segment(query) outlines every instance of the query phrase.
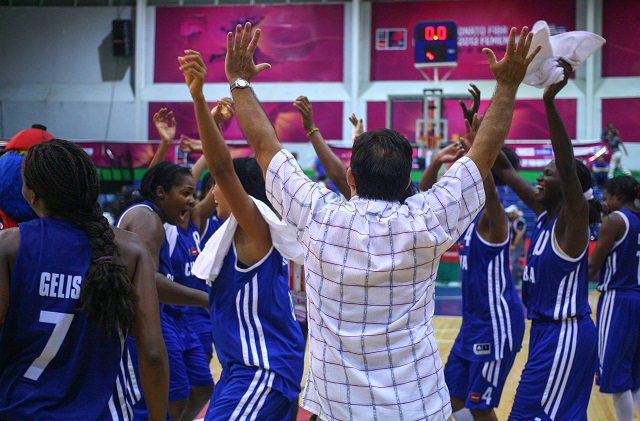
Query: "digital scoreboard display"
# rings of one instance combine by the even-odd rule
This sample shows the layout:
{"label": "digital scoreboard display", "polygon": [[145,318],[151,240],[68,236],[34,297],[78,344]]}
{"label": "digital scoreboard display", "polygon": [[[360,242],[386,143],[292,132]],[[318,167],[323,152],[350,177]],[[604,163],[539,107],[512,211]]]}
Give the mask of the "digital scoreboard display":
{"label": "digital scoreboard display", "polygon": [[414,62],[417,67],[422,67],[435,66],[439,64],[457,63],[457,25],[453,22],[447,20],[442,22],[420,22],[415,26],[414,37]]}

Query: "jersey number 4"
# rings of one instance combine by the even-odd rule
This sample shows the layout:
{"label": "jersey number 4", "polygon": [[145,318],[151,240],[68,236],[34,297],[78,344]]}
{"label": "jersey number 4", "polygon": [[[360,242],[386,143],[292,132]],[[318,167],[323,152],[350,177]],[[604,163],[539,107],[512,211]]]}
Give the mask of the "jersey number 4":
{"label": "jersey number 4", "polygon": [[23,376],[27,378],[36,381],[50,362],[56,355],[59,350],[72,322],[74,315],[70,314],[46,311],[40,311],[39,321],[43,323],[50,323],[55,325],[51,335],[39,357],[35,359]]}

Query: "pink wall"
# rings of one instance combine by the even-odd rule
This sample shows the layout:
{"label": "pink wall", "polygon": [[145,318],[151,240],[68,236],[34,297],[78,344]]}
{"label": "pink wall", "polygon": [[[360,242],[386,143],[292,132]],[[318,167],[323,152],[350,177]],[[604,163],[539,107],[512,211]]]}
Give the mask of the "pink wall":
{"label": "pink wall", "polygon": [[255,57],[257,63],[267,62],[275,66],[261,74],[259,82],[282,82],[307,81],[330,82],[343,81],[343,43],[344,5],[287,5],[192,7],[157,7],[156,12],[155,66],[154,83],[177,83],[185,81],[178,68],[177,57],[184,54],[184,49],[192,49],[201,52],[208,67],[207,82],[225,82],[224,61],[226,49],[227,32],[234,31],[238,23],[251,22],[254,28],[262,28],[263,32]]}

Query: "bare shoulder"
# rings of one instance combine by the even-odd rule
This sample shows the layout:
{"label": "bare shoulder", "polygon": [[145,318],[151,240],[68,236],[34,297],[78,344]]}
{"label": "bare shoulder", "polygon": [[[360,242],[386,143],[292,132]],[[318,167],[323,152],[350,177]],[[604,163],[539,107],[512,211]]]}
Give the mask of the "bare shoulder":
{"label": "bare shoulder", "polygon": [[19,228],[8,228],[10,229],[0,230],[0,244],[2,245],[0,248],[0,255],[6,257],[15,258],[18,253],[20,242],[20,233]]}
{"label": "bare shoulder", "polygon": [[143,253],[141,252],[147,248],[146,247],[143,241],[136,233],[129,231],[116,227],[111,227],[114,232],[115,236],[114,242],[118,248],[120,255],[130,255],[139,256]]}
{"label": "bare shoulder", "polygon": [[119,226],[128,231],[137,231],[137,229],[155,229],[162,226],[162,221],[157,213],[147,206],[138,206],[125,213]]}
{"label": "bare shoulder", "polygon": [[626,229],[626,225],[625,221],[621,215],[616,212],[612,212],[602,218],[602,222],[601,229],[608,230],[614,230],[618,233],[623,233]]}

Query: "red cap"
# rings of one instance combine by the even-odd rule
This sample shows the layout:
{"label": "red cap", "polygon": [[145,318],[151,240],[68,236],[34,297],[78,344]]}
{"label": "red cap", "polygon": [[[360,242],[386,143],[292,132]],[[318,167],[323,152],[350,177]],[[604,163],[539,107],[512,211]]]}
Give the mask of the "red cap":
{"label": "red cap", "polygon": [[27,150],[32,146],[54,138],[54,136],[47,132],[45,126],[39,124],[35,124],[29,129],[23,130],[12,137],[5,148],[5,151],[16,150]]}

